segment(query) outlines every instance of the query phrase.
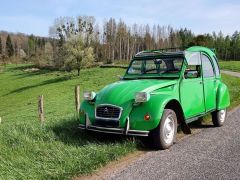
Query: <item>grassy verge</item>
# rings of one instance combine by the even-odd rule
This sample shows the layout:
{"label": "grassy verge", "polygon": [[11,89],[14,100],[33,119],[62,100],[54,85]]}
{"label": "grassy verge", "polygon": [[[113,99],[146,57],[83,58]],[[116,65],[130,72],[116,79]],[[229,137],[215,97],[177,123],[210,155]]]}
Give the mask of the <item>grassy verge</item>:
{"label": "grassy verge", "polygon": [[[118,79],[116,75],[122,75],[125,69],[106,68],[102,69],[98,68],[94,68],[82,71],[80,79],[73,74],[61,72],[55,72],[44,70],[33,72],[24,70],[32,66],[17,66],[12,65],[0,70],[0,117],[2,117],[2,122],[0,126],[0,179],[15,179],[16,177],[20,179],[64,179],[69,178],[75,175],[89,173],[111,161],[115,160],[137,149],[137,143],[125,139],[118,136],[107,136],[100,134],[87,134],[82,132],[77,129],[78,122],[74,119],[74,86],[79,84],[81,88],[81,93],[85,90],[93,90],[97,91],[106,85]],[[238,104],[240,97],[239,91],[240,85],[240,79],[231,76],[223,75],[223,79],[230,88],[232,107]],[[37,118],[37,98],[40,93],[44,95],[45,102],[46,124],[41,128]]]}
{"label": "grassy verge", "polygon": [[[56,178],[65,179],[77,174],[85,174],[91,172],[95,169],[136,149],[136,144],[119,137],[114,137],[109,138],[103,135],[86,134],[81,132],[77,129],[78,122],[74,119],[74,86],[79,83],[82,90],[99,90],[105,85],[117,80],[117,74],[123,74],[124,70],[120,69],[102,69],[96,68],[82,71],[81,77],[79,78],[71,74],[46,71],[28,72],[22,71],[28,67],[20,66],[21,67],[9,66],[5,70],[0,73],[0,117],[2,117],[2,122],[0,126],[0,179],[14,179],[17,177],[20,179],[47,179]],[[44,94],[45,104],[46,122],[43,127],[40,126],[37,116],[37,98],[39,94]]]}
{"label": "grassy verge", "polygon": [[240,90],[239,92],[240,86],[240,78],[236,77],[231,77],[233,76],[223,74],[222,77],[222,78],[224,82],[225,83],[226,83],[229,89],[231,102],[230,108],[231,110],[234,106],[235,107],[240,104]]}
{"label": "grassy verge", "polygon": [[221,69],[233,71],[238,72],[240,72],[240,61],[219,61],[219,66],[220,64]]}

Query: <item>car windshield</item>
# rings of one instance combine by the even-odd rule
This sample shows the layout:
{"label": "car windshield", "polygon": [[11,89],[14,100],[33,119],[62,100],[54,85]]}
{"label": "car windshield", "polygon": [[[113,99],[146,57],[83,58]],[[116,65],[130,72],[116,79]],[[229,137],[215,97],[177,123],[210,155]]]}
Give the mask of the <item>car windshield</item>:
{"label": "car windshield", "polygon": [[156,75],[162,77],[179,77],[179,73],[180,73],[183,62],[183,57],[166,57],[162,58],[144,59],[141,59],[133,60],[128,69],[127,72],[128,75],[154,75],[152,76]]}

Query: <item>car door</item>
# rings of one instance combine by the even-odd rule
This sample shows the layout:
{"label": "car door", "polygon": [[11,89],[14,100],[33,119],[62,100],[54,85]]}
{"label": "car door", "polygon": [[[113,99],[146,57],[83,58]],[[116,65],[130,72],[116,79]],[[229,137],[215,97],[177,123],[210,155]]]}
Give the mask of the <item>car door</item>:
{"label": "car door", "polygon": [[204,92],[205,106],[206,112],[216,109],[216,79],[213,67],[213,65],[210,59],[206,54],[202,53],[201,56],[202,62],[203,76]]}
{"label": "car door", "polygon": [[180,97],[181,103],[186,120],[187,119],[198,115],[204,113],[205,109],[204,103],[203,84],[203,83],[201,75],[201,70],[200,65],[188,65],[184,73],[185,75],[187,72],[188,71],[198,71],[199,74],[198,77],[192,78],[187,78],[185,76],[182,80],[180,87]]}

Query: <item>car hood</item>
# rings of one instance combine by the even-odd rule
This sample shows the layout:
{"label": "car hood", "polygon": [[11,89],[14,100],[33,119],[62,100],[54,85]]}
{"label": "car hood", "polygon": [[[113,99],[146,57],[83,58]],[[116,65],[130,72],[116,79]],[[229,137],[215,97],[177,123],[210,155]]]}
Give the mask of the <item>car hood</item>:
{"label": "car hood", "polygon": [[96,103],[96,105],[103,104],[111,104],[123,107],[134,101],[135,96],[136,92],[148,92],[150,93],[161,88],[162,88],[176,84],[177,80],[154,80],[150,79],[152,80],[125,80],[116,82],[105,87],[97,94]]}

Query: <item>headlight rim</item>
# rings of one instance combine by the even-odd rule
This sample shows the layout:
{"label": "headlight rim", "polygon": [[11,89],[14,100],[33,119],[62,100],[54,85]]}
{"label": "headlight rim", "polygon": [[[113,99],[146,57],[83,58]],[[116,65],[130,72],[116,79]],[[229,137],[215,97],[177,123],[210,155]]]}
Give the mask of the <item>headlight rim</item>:
{"label": "headlight rim", "polygon": [[150,93],[146,92],[136,92],[135,97],[135,103],[144,103],[148,101],[149,101],[150,97]]}
{"label": "headlight rim", "polygon": [[[93,91],[84,91],[83,95],[83,99],[87,101],[93,101],[95,98],[96,97],[96,93]],[[88,93],[89,96],[87,96]]]}

